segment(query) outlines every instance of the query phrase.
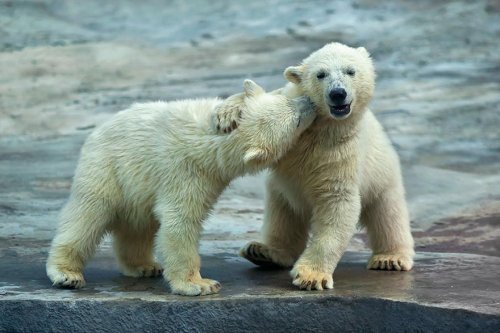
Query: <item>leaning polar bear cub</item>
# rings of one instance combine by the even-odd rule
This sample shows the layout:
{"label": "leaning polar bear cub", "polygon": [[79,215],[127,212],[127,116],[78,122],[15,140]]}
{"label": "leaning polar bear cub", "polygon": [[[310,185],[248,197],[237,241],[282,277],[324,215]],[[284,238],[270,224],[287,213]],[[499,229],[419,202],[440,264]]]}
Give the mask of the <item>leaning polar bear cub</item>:
{"label": "leaning polar bear cub", "polygon": [[[275,264],[292,268],[293,284],[303,289],[321,289],[333,287],[332,274],[356,229],[358,221],[366,228],[373,254],[368,263],[368,268],[386,270],[411,270],[413,263],[414,250],[399,161],[398,157],[382,127],[368,107],[373,94],[375,74],[371,58],[364,48],[353,48],[337,43],[331,43],[310,55],[300,65],[287,68],[284,74],[289,83],[278,93],[291,97],[298,96],[308,96],[316,106],[318,116],[311,126],[303,133],[300,140],[271,170],[268,180],[262,243],[252,242],[241,250],[241,255],[257,264]],[[228,117],[220,116],[225,122]]]}
{"label": "leaning polar bear cub", "polygon": [[[214,99],[136,104],[130,109],[121,112],[91,134],[83,146],[68,202],[61,212],[59,227],[51,247],[47,264],[47,274],[56,286],[80,288],[84,286],[83,267],[106,232],[113,233],[114,247],[123,274],[135,277],[160,275],[163,269],[153,258],[153,245],[156,234],[156,246],[163,259],[164,277],[170,284],[172,292],[185,295],[202,295],[216,293],[220,288],[219,282],[200,277],[200,258],[198,254],[198,244],[203,222],[218,197],[231,180],[246,173],[256,172],[275,163],[290,147],[313,120],[315,115],[307,98],[289,99],[285,96],[266,94],[263,89],[248,79],[244,85],[244,93],[235,95],[224,101]],[[227,109],[238,110],[242,118],[239,128],[227,136],[217,134],[217,113]]]}

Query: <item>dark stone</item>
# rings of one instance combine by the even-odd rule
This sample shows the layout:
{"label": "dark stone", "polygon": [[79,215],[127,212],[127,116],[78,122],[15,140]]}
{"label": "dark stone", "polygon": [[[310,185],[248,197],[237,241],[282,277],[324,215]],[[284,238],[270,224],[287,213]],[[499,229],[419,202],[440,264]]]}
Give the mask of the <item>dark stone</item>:
{"label": "dark stone", "polygon": [[163,332],[288,332],[345,332],[349,331],[368,332],[492,332],[500,330],[500,317],[459,310],[451,311],[406,303],[351,297],[333,298],[329,297],[279,298],[264,297],[259,299],[250,300],[240,299],[213,301],[196,300],[183,302],[152,301],[138,302],[133,300],[117,301],[82,300],[76,305],[72,302],[16,301],[0,302],[0,330],[7,332],[127,332],[137,331],[144,332],[158,331]]}

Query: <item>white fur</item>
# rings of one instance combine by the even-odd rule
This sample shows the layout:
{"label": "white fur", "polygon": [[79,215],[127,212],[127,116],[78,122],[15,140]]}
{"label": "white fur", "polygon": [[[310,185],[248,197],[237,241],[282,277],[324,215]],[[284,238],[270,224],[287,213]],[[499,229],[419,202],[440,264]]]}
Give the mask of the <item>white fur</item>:
{"label": "white fur", "polygon": [[[252,242],[241,250],[241,255],[258,264],[274,263],[283,266],[292,266],[293,284],[303,289],[328,289],[333,287],[332,274],[356,229],[358,221],[366,227],[373,253],[367,267],[372,269],[411,270],[413,263],[413,243],[398,157],[383,129],[367,106],[373,94],[375,74],[368,52],[363,48],[356,49],[337,43],[331,43],[307,57],[301,65],[287,68],[284,75],[291,83],[276,92],[291,97],[306,95],[317,105],[318,117],[293,148],[272,168],[267,185],[267,195],[263,233],[263,243]],[[335,117],[330,114],[328,91],[334,87],[343,87],[347,93],[347,101],[351,103],[351,113],[345,117]],[[317,78],[318,71],[325,71],[328,75],[322,79]],[[355,74],[351,77],[346,69],[355,69]]]}
{"label": "white fur", "polygon": [[[112,233],[117,257],[123,273],[130,276],[156,276],[161,274],[163,266],[155,262],[153,255],[154,240],[163,261],[164,275],[174,293],[189,295],[213,294],[221,288],[219,282],[200,277],[200,258],[198,254],[198,244],[202,225],[217,198],[231,180],[248,172],[255,172],[273,164],[289,149],[299,135],[315,119],[309,103],[303,99],[291,100],[284,96],[267,94],[254,82],[246,80],[244,93],[233,96],[224,101],[213,99],[135,104],[130,109],[120,112],[90,135],[83,147],[68,202],[61,212],[59,228],[52,244],[47,264],[47,274],[56,286],[83,288],[85,283],[82,272],[85,264],[106,232]],[[219,135],[215,127],[219,115],[237,109],[242,116],[240,127],[230,135]]]}

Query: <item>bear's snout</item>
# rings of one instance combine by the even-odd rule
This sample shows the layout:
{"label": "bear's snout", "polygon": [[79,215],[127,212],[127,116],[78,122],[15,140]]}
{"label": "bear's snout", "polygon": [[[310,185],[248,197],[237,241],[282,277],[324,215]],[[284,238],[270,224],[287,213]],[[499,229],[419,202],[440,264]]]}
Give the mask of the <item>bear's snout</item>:
{"label": "bear's snout", "polygon": [[332,104],[337,105],[344,105],[347,94],[344,88],[333,88],[329,93],[329,97]]}
{"label": "bear's snout", "polygon": [[347,101],[347,93],[345,89],[337,87],[332,89],[328,94],[328,105],[330,109],[330,113],[333,118],[338,119],[344,119],[348,117],[351,111],[350,106],[350,102]]}

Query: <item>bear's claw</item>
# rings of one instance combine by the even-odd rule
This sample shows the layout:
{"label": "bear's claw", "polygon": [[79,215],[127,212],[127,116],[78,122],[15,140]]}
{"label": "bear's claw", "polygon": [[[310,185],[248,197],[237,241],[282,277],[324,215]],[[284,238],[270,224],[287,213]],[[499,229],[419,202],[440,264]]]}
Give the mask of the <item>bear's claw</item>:
{"label": "bear's claw", "polygon": [[314,290],[333,289],[333,278],[331,273],[328,273],[316,271],[306,266],[297,266],[291,271],[291,275],[293,279],[293,284],[301,289],[307,290],[309,291]]}
{"label": "bear's claw", "polygon": [[241,110],[237,107],[231,107],[233,108],[228,108],[224,110],[219,111],[217,115],[217,122],[216,126],[217,132],[222,133],[228,134],[237,129],[239,125],[238,123],[241,116]]}
{"label": "bear's claw", "polygon": [[53,283],[53,286],[66,289],[78,289],[83,288],[86,284],[82,272],[77,272],[62,270],[56,272],[52,272],[49,276]]}
{"label": "bear's claw", "polygon": [[240,250],[239,255],[244,258],[248,260],[256,265],[264,267],[284,267],[278,263],[274,262],[268,249],[265,245],[257,242],[250,242],[241,249]]}
{"label": "bear's claw", "polygon": [[412,269],[413,263],[411,256],[404,254],[399,254],[374,254],[370,259],[367,265],[367,269],[378,270],[385,270],[404,271],[408,271]]}
{"label": "bear's claw", "polygon": [[162,266],[158,263],[153,263],[147,264],[131,267],[122,267],[123,274],[126,276],[133,277],[153,277],[151,278],[162,276],[163,270]]}
{"label": "bear's claw", "polygon": [[170,281],[171,291],[175,294],[190,296],[200,296],[214,294],[219,292],[221,288],[221,284],[215,280],[199,278],[200,279],[194,279],[191,281],[186,281],[180,280]]}

